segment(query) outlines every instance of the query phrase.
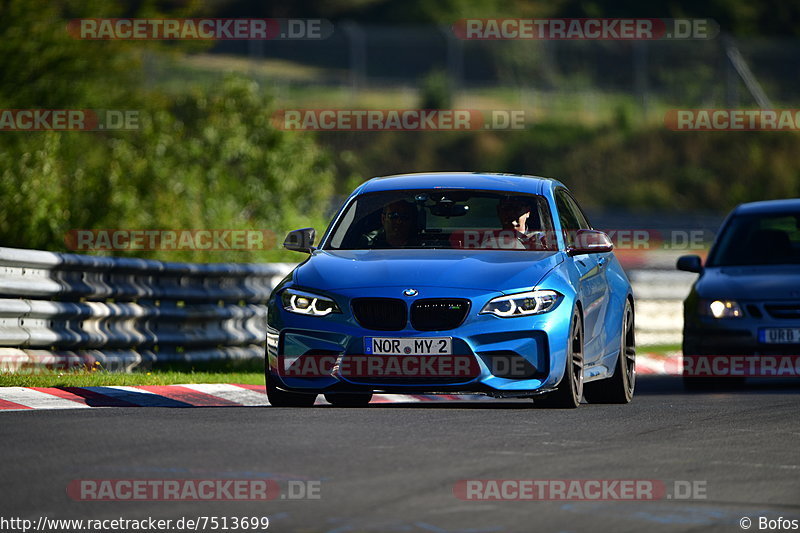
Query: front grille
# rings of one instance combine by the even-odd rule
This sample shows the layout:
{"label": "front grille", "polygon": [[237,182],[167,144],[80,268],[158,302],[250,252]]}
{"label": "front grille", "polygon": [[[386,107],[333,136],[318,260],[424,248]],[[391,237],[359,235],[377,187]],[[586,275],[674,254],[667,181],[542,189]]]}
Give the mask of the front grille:
{"label": "front grille", "polygon": [[796,304],[768,304],[764,306],[767,312],[771,317],[779,319],[800,319],[800,304],[794,303]]}
{"label": "front grille", "polygon": [[750,315],[751,316],[755,318],[762,318],[763,316],[762,312],[760,310],[757,305],[751,304],[750,304],[746,306],[747,310]]}
{"label": "front grille", "polygon": [[385,298],[357,298],[352,301],[352,307],[355,318],[361,326],[368,329],[384,331],[398,331],[405,328],[407,320],[407,308],[405,302],[399,299]]}
{"label": "front grille", "polygon": [[417,301],[412,305],[411,312],[411,323],[413,328],[420,331],[437,331],[453,329],[461,325],[466,317],[470,307],[470,301],[465,299],[423,299]]}

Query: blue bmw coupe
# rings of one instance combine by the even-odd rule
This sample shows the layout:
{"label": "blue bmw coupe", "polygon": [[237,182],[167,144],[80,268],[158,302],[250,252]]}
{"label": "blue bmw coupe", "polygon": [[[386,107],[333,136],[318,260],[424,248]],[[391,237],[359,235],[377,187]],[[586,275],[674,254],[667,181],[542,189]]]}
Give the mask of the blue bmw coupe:
{"label": "blue bmw coupe", "polygon": [[366,406],[375,392],[390,394],[484,394],[495,397],[530,397],[538,407],[576,408],[584,397],[590,403],[629,403],[633,397],[635,379],[634,303],[630,283],[612,251],[612,243],[606,234],[593,229],[568,189],[557,180],[526,176],[468,173],[429,173],[374,178],[359,186],[346,200],[316,248],[313,228],[289,232],[284,247],[311,255],[276,287],[268,302],[266,389],[273,406],[312,406],[319,393],[335,406]]}

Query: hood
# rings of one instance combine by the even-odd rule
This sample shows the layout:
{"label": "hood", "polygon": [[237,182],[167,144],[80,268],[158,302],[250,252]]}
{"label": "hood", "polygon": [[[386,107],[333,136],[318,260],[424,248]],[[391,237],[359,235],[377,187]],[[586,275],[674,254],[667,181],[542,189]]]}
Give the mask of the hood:
{"label": "hood", "polygon": [[330,290],[341,289],[377,287],[440,287],[502,291],[535,286],[551,270],[564,260],[560,252],[525,252],[506,250],[497,251],[487,250],[465,252],[460,250],[356,250],[338,251],[318,250],[304,263],[295,270],[295,282],[304,287]]}
{"label": "hood", "polygon": [[783,265],[779,266],[760,266],[716,267],[706,268],[696,285],[696,291],[701,298],[720,298],[750,300],[800,300],[800,268],[796,265]]}

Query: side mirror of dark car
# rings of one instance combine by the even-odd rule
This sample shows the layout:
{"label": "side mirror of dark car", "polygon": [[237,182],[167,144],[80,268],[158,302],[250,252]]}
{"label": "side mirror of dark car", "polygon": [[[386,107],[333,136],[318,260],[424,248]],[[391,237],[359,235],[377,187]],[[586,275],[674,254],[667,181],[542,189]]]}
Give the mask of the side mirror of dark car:
{"label": "side mirror of dark car", "polygon": [[585,254],[612,252],[613,248],[613,244],[609,236],[604,232],[597,230],[591,230],[583,229],[576,232],[573,246],[567,248],[568,255],[572,256]]}
{"label": "side mirror of dark car", "polygon": [[315,230],[314,228],[304,228],[289,232],[286,237],[283,245],[286,249],[299,252],[310,253],[314,250]]}
{"label": "side mirror of dark car", "polygon": [[699,256],[695,255],[686,255],[678,258],[676,266],[678,270],[695,273],[700,273],[703,271],[702,260]]}

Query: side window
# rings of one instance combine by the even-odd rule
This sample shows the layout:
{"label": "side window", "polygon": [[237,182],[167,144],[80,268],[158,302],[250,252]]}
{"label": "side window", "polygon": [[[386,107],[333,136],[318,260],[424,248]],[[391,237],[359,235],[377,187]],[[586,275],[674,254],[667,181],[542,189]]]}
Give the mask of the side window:
{"label": "side window", "polygon": [[537,203],[538,217],[541,224],[541,230],[545,232],[548,235],[552,235],[554,230],[553,223],[549,207],[545,198],[543,197],[539,197]]}
{"label": "side window", "polygon": [[[555,197],[558,215],[567,246],[573,246],[576,233],[579,229],[583,229],[579,220],[570,204],[571,199],[563,188],[556,191]],[[581,222],[586,223],[585,219]]]}
{"label": "side window", "polygon": [[580,229],[592,229],[586,217],[572,196],[568,193],[564,193],[564,197],[566,202],[574,214],[579,224]]}

